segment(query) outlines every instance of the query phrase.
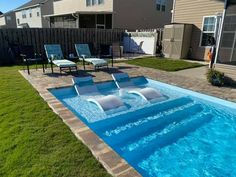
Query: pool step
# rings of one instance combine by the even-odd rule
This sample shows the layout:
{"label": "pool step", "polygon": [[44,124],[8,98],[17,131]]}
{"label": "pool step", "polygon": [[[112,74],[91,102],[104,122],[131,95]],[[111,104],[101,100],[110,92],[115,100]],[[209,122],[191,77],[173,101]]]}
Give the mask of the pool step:
{"label": "pool step", "polygon": [[155,116],[151,117],[145,117],[142,119],[127,125],[125,125],[122,127],[117,127],[117,129],[114,129],[110,131],[106,131],[103,138],[107,141],[108,141],[111,146],[117,146],[121,147],[128,143],[138,140],[138,138],[146,136],[154,132],[159,131],[160,131],[169,125],[175,122],[177,123],[194,115],[203,110],[202,106],[200,104],[196,104],[190,103],[190,104],[173,109],[169,111],[163,112]]}
{"label": "pool step", "polygon": [[132,112],[124,113],[126,114],[116,116],[102,121],[96,122],[90,125],[95,132],[99,134],[101,134],[105,131],[103,130],[112,130],[117,128],[115,127],[119,127],[136,121],[139,119],[143,119],[143,117],[155,116],[157,114],[165,111],[170,110],[174,107],[178,107],[183,106],[190,103],[193,103],[193,100],[188,97],[182,97],[173,100],[169,100],[162,103],[152,105],[148,107],[143,108]]}
{"label": "pool step", "polygon": [[178,124],[165,132],[165,131],[160,132],[157,136],[149,137],[150,142],[146,143],[143,143],[143,147],[142,145],[138,147],[134,148],[135,147],[134,145],[132,150],[128,152],[126,148],[126,152],[122,154],[122,156],[128,159],[132,159],[132,161],[134,161],[141,158],[143,159],[148,157],[149,156],[158,149],[163,147],[174,143],[180,139],[181,138],[194,131],[202,126],[207,123],[210,122],[213,116],[212,114],[203,114],[205,115],[195,116],[190,120],[180,124]]}

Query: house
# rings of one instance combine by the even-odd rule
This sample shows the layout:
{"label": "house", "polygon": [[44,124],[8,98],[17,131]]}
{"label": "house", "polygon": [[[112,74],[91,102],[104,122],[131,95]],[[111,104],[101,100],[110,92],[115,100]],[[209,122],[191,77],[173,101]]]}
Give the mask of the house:
{"label": "house", "polygon": [[[191,53],[190,57],[194,59],[207,60],[208,56],[207,57],[210,47],[208,38],[214,37],[216,41],[216,45],[221,46],[221,49],[219,50],[218,57],[219,61],[224,62],[228,61],[231,56],[232,60],[233,42],[235,44],[236,32],[235,34],[236,24],[236,10],[235,6],[230,7],[231,14],[226,12],[225,18],[224,15],[224,10],[225,4],[224,0],[199,0],[195,1],[183,0],[176,0],[173,2],[172,19],[172,24],[178,23],[185,24],[192,24],[192,30],[190,46]],[[221,36],[221,29],[222,21],[226,22],[223,28],[223,33]],[[226,30],[228,27],[231,31]],[[221,40],[221,45],[218,44]]]}
{"label": "house", "polygon": [[26,27],[33,28],[45,28],[49,27],[49,22],[42,16],[53,13],[53,0],[32,0],[28,2],[14,10],[15,12],[17,27],[18,28],[22,28]]}
{"label": "house", "polygon": [[14,11],[10,11],[8,12],[7,12],[3,14],[0,15],[0,28],[16,28],[16,20],[15,13]]}
{"label": "house", "polygon": [[59,27],[66,28],[97,28],[108,29],[117,28],[134,29],[138,29],[155,28],[162,27],[166,24],[170,23],[171,19],[172,0],[108,0],[54,0],[53,4],[54,8],[54,13],[49,15],[43,16],[50,21],[50,26],[53,28]]}

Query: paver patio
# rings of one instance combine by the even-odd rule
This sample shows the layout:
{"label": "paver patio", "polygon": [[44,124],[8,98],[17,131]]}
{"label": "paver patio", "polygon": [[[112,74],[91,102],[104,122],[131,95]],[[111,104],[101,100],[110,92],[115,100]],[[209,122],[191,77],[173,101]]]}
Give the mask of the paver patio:
{"label": "paver patio", "polygon": [[[44,75],[41,69],[36,71],[34,70],[31,71],[31,75],[29,75],[24,71],[19,71],[32,85],[39,93],[44,100],[45,100],[55,113],[59,115],[66,125],[67,124],[76,137],[82,141],[91,150],[93,154],[113,176],[118,176],[122,177],[127,176],[140,176],[138,172],[132,167],[123,159],[106,144],[92,131],[79,119],[51,94],[47,89],[52,88],[59,87],[72,86],[71,78],[74,76],[65,73],[61,74],[55,67],[54,74],[51,74],[49,67]],[[82,67],[78,68],[81,69],[78,74],[72,74],[75,76],[82,76],[89,75],[94,76],[95,83],[96,82],[112,80],[111,73],[118,72],[127,72],[131,76],[140,76],[142,75],[152,79],[185,88],[217,97],[236,102],[236,88],[222,87],[221,88],[212,86],[202,77],[193,77],[195,73],[190,77],[191,71],[188,71],[189,74],[185,77],[184,74],[178,74],[178,72],[169,72],[161,71],[154,69],[147,68],[135,66],[130,65],[122,63],[116,63],[114,68],[108,69],[103,69],[96,72],[92,70],[86,72],[82,70]],[[202,68],[201,70],[202,72],[206,69]],[[86,68],[90,68],[89,66]]]}

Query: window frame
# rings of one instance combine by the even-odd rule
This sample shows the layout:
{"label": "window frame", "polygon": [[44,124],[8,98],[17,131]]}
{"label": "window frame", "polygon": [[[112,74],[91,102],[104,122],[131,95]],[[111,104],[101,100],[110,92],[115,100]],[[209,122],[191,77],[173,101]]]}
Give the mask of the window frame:
{"label": "window frame", "polygon": [[[216,33],[217,21],[217,16],[215,15],[211,15],[207,16],[203,16],[202,23],[201,32],[199,44],[199,47],[205,48],[209,48],[212,46],[203,46],[202,43],[203,34],[206,33],[213,33],[214,39],[216,37]],[[210,32],[211,31],[203,31],[205,19],[208,18],[210,18],[213,17],[215,18],[215,22],[214,26],[215,24],[214,31]]]}
{"label": "window frame", "polygon": [[27,11],[25,10],[23,10],[21,11],[22,15],[22,19],[26,19],[27,17]]}
{"label": "window frame", "polygon": [[[165,12],[166,12],[166,8],[167,0],[156,0],[155,5],[156,5],[156,11]],[[157,8],[158,4],[159,6],[159,8]]]}

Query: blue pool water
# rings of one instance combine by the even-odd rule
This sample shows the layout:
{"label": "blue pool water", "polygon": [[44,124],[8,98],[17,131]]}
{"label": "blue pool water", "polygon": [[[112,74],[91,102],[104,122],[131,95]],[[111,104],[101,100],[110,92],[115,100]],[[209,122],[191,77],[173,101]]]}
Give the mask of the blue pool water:
{"label": "blue pool water", "polygon": [[61,102],[73,112],[122,157],[134,167],[138,172],[144,176],[159,176],[163,177],[178,176],[182,177],[191,176],[195,177],[202,176],[223,176],[227,177],[236,176],[236,104],[173,86],[141,77],[132,79],[135,84],[140,87],[150,87],[158,89],[165,97],[154,103],[148,103],[138,96],[118,91],[113,82],[107,82],[98,84],[99,91],[105,95],[113,94],[120,97],[127,107],[125,110],[106,113],[102,112],[96,105],[85,100],[93,96],[77,96],[73,87],[54,89],[50,90]]}

